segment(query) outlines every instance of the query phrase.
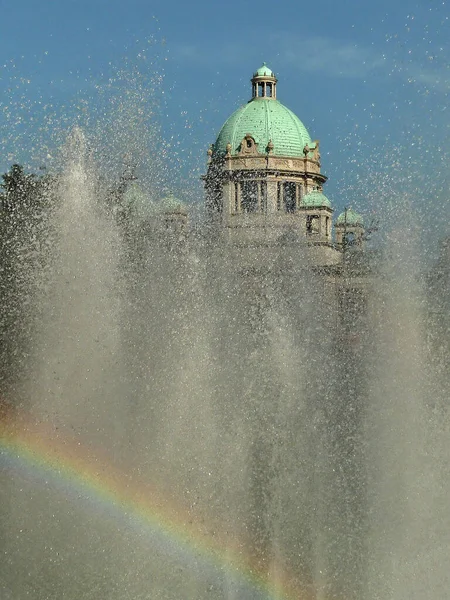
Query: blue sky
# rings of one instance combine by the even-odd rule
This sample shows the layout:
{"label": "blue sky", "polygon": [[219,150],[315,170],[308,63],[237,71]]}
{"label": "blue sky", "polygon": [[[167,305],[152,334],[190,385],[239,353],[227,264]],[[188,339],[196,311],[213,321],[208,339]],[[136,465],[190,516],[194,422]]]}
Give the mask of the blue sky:
{"label": "blue sky", "polygon": [[375,2],[318,0],[313,3],[251,1],[110,0],[23,0],[19,2],[0,0],[2,20],[0,74],[0,166],[3,172],[14,159],[33,168],[52,164],[58,146],[74,122],[87,127],[106,156],[121,151],[147,155],[141,166],[142,175],[158,191],[171,187],[189,199],[198,197],[207,148],[230,113],[250,97],[250,74],[265,60],[279,77],[278,98],[300,117],[314,139],[320,139],[324,172],[330,177],[325,192],[339,208],[347,204],[360,205],[371,211],[391,210],[394,197],[404,193],[448,210],[450,143],[448,105],[450,86],[450,12],[446,0],[379,0]]}

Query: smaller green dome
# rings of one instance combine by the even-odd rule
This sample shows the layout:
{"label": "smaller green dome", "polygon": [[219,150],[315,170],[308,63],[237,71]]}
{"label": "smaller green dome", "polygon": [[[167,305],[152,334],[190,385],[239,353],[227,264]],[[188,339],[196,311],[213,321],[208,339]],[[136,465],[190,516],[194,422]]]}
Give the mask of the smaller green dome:
{"label": "smaller green dome", "polygon": [[266,64],[267,63],[263,63],[263,65],[255,72],[253,76],[256,77],[265,77],[263,76],[270,77],[275,77],[274,73],[273,72]]}
{"label": "smaller green dome", "polygon": [[127,189],[123,197],[123,205],[128,208],[139,218],[146,218],[155,214],[155,204],[138,184],[134,182]]}
{"label": "smaller green dome", "polygon": [[321,191],[317,190],[312,190],[302,198],[301,202],[301,206],[312,207],[320,207],[325,206],[331,208],[331,204],[329,200]]}
{"label": "smaller green dome", "polygon": [[161,199],[159,203],[159,208],[162,213],[172,213],[187,214],[187,210],[185,205],[182,201],[178,199],[171,193],[169,195]]}
{"label": "smaller green dome", "polygon": [[338,216],[336,224],[341,225],[349,225],[354,226],[358,225],[362,226],[364,223],[362,216],[356,212],[352,208],[348,208]]}
{"label": "smaller green dome", "polygon": [[131,206],[142,201],[146,201],[147,197],[145,193],[142,189],[137,183],[133,182],[132,184],[128,186],[123,196],[124,204]]}

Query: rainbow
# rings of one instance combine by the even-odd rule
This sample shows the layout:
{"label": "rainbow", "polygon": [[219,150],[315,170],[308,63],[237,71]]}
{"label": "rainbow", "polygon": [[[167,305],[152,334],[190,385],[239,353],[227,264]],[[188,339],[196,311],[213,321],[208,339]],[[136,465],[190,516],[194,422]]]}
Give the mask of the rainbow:
{"label": "rainbow", "polygon": [[45,423],[37,423],[28,416],[16,413],[12,415],[0,414],[0,467],[7,468],[32,481],[45,481],[51,488],[72,496],[91,510],[98,509],[102,517],[120,519],[123,524],[148,535],[154,544],[172,560],[185,565],[202,563],[202,567],[219,579],[231,581],[244,597],[259,600],[298,600],[311,597],[303,590],[295,589],[285,574],[269,575],[266,569],[245,557],[243,547],[219,533],[212,537],[206,526],[193,521],[192,516],[186,509],[181,510],[149,484],[112,465],[110,460],[96,449],[87,446]]}

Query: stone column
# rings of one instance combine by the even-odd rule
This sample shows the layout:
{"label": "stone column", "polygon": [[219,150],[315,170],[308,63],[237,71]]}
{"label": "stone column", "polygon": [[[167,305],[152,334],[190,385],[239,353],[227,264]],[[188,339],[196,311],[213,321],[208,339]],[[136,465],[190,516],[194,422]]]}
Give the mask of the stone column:
{"label": "stone column", "polygon": [[327,236],[327,225],[326,216],[327,216],[324,212],[320,211],[320,236],[326,238]]}
{"label": "stone column", "polygon": [[226,180],[223,185],[223,208],[224,214],[229,215],[234,211],[234,202],[233,198],[234,194],[234,184],[231,180]]}
{"label": "stone column", "polygon": [[276,179],[271,179],[267,178],[267,214],[273,214],[277,212],[277,190],[278,188]]}

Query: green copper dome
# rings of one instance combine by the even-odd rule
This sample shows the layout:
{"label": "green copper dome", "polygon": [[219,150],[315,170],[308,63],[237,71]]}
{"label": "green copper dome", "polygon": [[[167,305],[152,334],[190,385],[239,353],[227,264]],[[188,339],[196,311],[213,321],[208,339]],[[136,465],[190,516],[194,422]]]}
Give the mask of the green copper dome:
{"label": "green copper dome", "polygon": [[341,225],[349,225],[354,226],[359,225],[363,225],[363,219],[361,215],[356,212],[351,208],[350,208],[340,214],[337,219],[336,224]]}
{"label": "green copper dome", "polygon": [[266,154],[268,145],[271,141],[273,145],[272,155],[277,156],[304,157],[303,150],[307,143],[311,148],[311,139],[306,128],[294,113],[278,101],[272,98],[255,98],[234,112],[225,123],[220,131],[214,146],[214,153],[225,154],[227,145],[231,143],[231,154],[236,155],[239,151],[241,142],[246,135],[250,134],[258,145],[258,152]]}
{"label": "green copper dome", "polygon": [[320,207],[325,206],[331,208],[331,204],[328,198],[320,191],[316,190],[312,190],[302,198],[301,203],[302,206],[311,207]]}
{"label": "green copper dome", "polygon": [[182,201],[178,199],[171,193],[169,195],[161,199],[158,206],[162,213],[170,213],[187,214],[187,210],[185,205]]}
{"label": "green copper dome", "polygon": [[267,63],[263,63],[263,65],[254,73],[253,77],[275,77],[274,73],[273,72],[266,64]]}

